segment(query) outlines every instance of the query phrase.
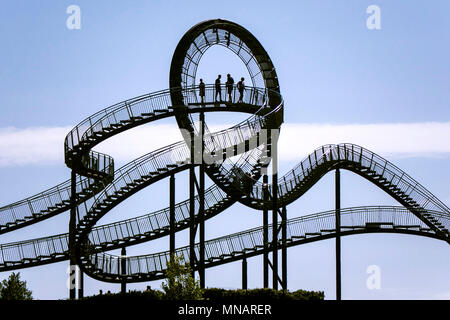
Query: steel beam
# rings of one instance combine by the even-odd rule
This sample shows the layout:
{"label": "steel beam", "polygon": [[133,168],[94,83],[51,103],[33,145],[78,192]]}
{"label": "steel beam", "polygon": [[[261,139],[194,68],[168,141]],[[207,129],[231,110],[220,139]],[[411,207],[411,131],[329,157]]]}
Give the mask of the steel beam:
{"label": "steel beam", "polygon": [[78,299],[83,299],[84,295],[84,276],[82,271],[81,268],[77,268],[78,274],[77,280],[78,286]]}
{"label": "steel beam", "polygon": [[[126,249],[124,246],[121,250],[121,273],[122,275],[126,275]],[[126,280],[123,279],[121,283],[121,293],[124,294],[126,293]]]}
{"label": "steel beam", "polygon": [[278,158],[277,141],[277,137],[274,138],[273,132],[278,129],[271,129],[270,132],[271,149],[272,165],[272,249],[272,265],[273,277],[272,275],[273,289],[278,291],[278,229],[278,182]]}
{"label": "steel beam", "polygon": [[286,243],[287,235],[287,210],[285,205],[282,209],[282,271],[283,289],[287,291],[287,245],[286,247],[287,241]]}
{"label": "steel beam", "polygon": [[170,240],[169,238],[170,246],[170,253],[171,255],[175,253],[175,176],[174,174],[170,176],[170,183],[169,181],[170,187],[170,201],[169,199],[170,205]]}
{"label": "steel beam", "polygon": [[341,301],[341,246],[340,225],[340,217],[341,201],[340,196],[341,198],[340,192],[341,194],[340,185],[340,170],[336,168],[335,177],[335,217],[336,239],[335,247],[336,251],[336,300]]}
{"label": "steel beam", "polygon": [[69,299],[76,299],[76,282],[77,284],[76,275],[77,277],[76,271],[77,261],[76,263],[75,248],[75,239],[76,217],[76,173],[73,169],[71,172],[71,189],[70,206],[69,231],[69,254],[70,258],[69,275],[69,279],[70,283],[69,288]]}
{"label": "steel beam", "polygon": [[264,288],[269,288],[269,253],[268,249],[269,247],[268,224],[268,212],[267,208],[265,204],[268,199],[268,191],[267,187],[268,183],[268,176],[265,174],[263,177],[263,200],[264,204],[263,215],[263,243],[264,247],[263,260],[263,278]]}
{"label": "steel beam", "polygon": [[245,256],[242,261],[242,288],[243,290],[247,290],[247,260]]}
{"label": "steel beam", "polygon": [[190,251],[189,258],[191,273],[192,276],[195,280],[195,275],[194,271],[195,267],[195,235],[196,231],[195,226],[195,150],[194,133],[191,133],[190,159],[191,163],[189,170],[189,210],[190,222],[189,253]]}
{"label": "steel beam", "polygon": [[199,253],[199,270],[200,286],[203,290],[205,287],[205,224],[204,214],[205,208],[205,170],[203,158],[204,148],[205,119],[204,112],[200,112],[200,116],[201,136],[200,135],[201,143],[201,159],[202,163],[200,164],[199,171],[199,222],[200,226],[199,231],[199,246],[200,244]]}

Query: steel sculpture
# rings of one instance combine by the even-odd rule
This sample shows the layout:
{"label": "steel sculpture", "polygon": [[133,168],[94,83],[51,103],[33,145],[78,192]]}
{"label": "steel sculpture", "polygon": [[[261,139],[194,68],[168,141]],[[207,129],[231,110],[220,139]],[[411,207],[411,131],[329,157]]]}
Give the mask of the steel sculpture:
{"label": "steel sculpture", "polygon": [[[283,102],[275,68],[268,54],[256,38],[242,26],[226,20],[209,20],[194,26],[181,39],[174,53],[170,70],[170,88],[123,101],[100,111],[79,123],[65,138],[65,163],[72,171],[71,179],[29,198],[0,208],[0,235],[27,226],[70,210],[69,233],[0,245],[0,271],[20,269],[68,260],[72,266],[78,265],[82,272],[97,280],[118,283],[125,291],[126,283],[164,279],[166,264],[171,254],[182,255],[200,275],[201,286],[205,286],[204,269],[242,259],[243,287],[247,286],[247,258],[263,254],[263,287],[269,287],[269,268],[273,274],[272,288],[287,287],[287,247],[336,237],[336,274],[337,298],[340,299],[340,236],[380,232],[418,235],[450,242],[450,210],[445,204],[407,174],[385,159],[362,147],[352,144],[325,145],[317,149],[281,178],[277,174],[277,147],[278,131],[283,121]],[[92,150],[97,144],[128,129],[174,116],[183,135],[183,141],[155,150],[116,170],[112,157]],[[231,101],[215,103],[215,85],[206,85],[204,101],[199,100],[196,73],[202,55],[213,45],[221,45],[231,50],[243,61],[250,75],[252,85],[245,88],[242,103],[234,93]],[[170,202],[167,208],[142,216],[96,227],[96,222],[118,204],[153,183],[166,178],[170,179]],[[403,207],[388,206],[340,208],[340,169],[349,170],[372,182],[399,202]],[[204,221],[226,210],[237,202],[261,211],[263,223],[261,227],[206,241],[204,235]],[[336,171],[336,206],[334,210],[287,220],[287,206],[299,198],[329,171]],[[248,119],[228,129],[211,133],[204,121],[206,112],[241,112],[251,114]],[[164,237],[169,236],[169,251],[132,257],[126,257],[125,247]],[[179,203],[175,203],[175,175],[184,170],[190,170],[190,198]],[[175,248],[175,232],[190,229],[190,241],[187,247]],[[282,273],[278,274],[278,250],[282,252]],[[120,247],[122,251],[121,257],[105,253]],[[215,183],[205,189],[205,175]],[[270,163],[273,170],[270,184],[268,168]],[[200,243],[194,243],[197,230],[200,235]],[[71,289],[70,297],[75,299],[75,289]],[[194,119],[195,114],[199,116],[199,125]],[[271,224],[268,211],[273,211]],[[79,298],[84,290],[79,288]]]}

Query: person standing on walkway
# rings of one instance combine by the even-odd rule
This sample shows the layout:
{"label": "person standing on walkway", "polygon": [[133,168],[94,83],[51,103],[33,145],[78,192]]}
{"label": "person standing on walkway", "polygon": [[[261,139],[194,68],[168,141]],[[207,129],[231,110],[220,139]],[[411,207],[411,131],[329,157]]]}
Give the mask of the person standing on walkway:
{"label": "person standing on walkway", "polygon": [[228,75],[227,73],[227,78],[226,85],[228,96],[228,102],[231,103],[232,101],[232,93],[234,84],[234,80],[229,73]]}
{"label": "person standing on walkway", "polygon": [[244,81],[244,77],[242,77],[240,81],[237,83],[237,87],[239,92],[239,98],[238,103],[243,103],[243,98],[245,86]]}
{"label": "person standing on walkway", "polygon": [[220,78],[221,80],[221,75],[219,74],[217,79],[215,81],[215,91],[216,89],[215,96],[215,100],[217,103],[217,97],[219,94],[220,102],[222,102],[221,93],[221,85]]}
{"label": "person standing on walkway", "polygon": [[203,79],[200,79],[199,88],[199,95],[201,99],[201,103],[202,105],[204,104],[205,90],[205,82],[204,84]]}

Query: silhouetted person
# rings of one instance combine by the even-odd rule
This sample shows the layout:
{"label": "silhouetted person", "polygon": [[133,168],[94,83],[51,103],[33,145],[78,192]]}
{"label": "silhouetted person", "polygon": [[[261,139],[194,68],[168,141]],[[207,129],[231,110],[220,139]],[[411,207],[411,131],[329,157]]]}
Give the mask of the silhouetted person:
{"label": "silhouetted person", "polygon": [[221,80],[221,75],[219,74],[217,79],[215,81],[215,91],[216,89],[215,98],[216,103],[217,101],[217,97],[219,94],[220,102],[222,102],[221,93],[221,85],[220,78]]}
{"label": "silhouetted person", "polygon": [[245,90],[244,78],[242,77],[240,81],[237,83],[237,87],[239,92],[239,96],[238,103],[242,103],[243,102],[244,88]]}
{"label": "silhouetted person", "polygon": [[201,99],[201,104],[204,104],[205,90],[205,84],[202,79],[200,79],[199,88],[199,95]]}
{"label": "silhouetted person", "polygon": [[232,101],[232,97],[231,97],[233,89],[234,81],[230,74],[227,74],[227,78],[226,85],[228,96],[228,102],[231,103]]}

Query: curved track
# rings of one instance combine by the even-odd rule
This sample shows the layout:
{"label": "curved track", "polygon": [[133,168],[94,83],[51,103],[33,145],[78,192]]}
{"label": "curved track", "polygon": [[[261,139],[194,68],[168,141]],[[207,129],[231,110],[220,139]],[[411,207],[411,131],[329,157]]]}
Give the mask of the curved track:
{"label": "curved track", "polygon": [[[162,278],[169,253],[165,252],[126,258],[126,270],[121,270],[122,258],[104,253],[106,251],[155,239],[169,234],[169,208],[143,216],[107,225],[95,227],[96,222],[118,204],[153,183],[198,164],[195,159],[206,157],[212,160],[205,165],[205,171],[215,184],[204,191],[205,206],[204,219],[213,217],[237,202],[258,210],[271,208],[272,185],[259,182],[262,172],[270,162],[270,150],[278,136],[266,136],[266,130],[278,131],[283,121],[283,103],[275,69],[269,56],[257,39],[243,27],[225,20],[210,20],[196,25],[183,36],[174,53],[170,73],[170,89],[129,99],[100,111],[78,124],[67,136],[65,142],[65,161],[68,167],[78,174],[74,203],[77,207],[75,240],[77,244],[76,256],[83,271],[95,279],[112,282],[136,282]],[[426,236],[450,242],[450,209],[408,175],[386,160],[368,150],[354,144],[322,145],[278,181],[278,207],[285,207],[303,195],[326,173],[337,168],[349,170],[369,180],[397,200],[403,207],[363,207],[342,209],[342,235],[377,232],[394,232]],[[112,157],[92,150],[99,143],[128,129],[168,117],[175,117],[184,140],[149,153],[116,170]],[[208,84],[204,103],[199,102],[198,89],[195,85],[197,67],[205,50],[214,45],[222,45],[237,54],[247,67],[253,85],[245,88],[243,101],[239,101],[236,89],[230,101],[218,103],[214,101],[215,87]],[[0,235],[41,221],[70,209],[71,188],[70,180],[27,199],[0,208]],[[68,259],[68,234],[54,236],[0,245],[0,271],[12,270],[51,263]],[[206,268],[263,253],[270,249],[262,243],[262,228],[257,228],[205,242]],[[287,247],[313,241],[335,237],[334,222],[334,211],[330,211],[288,220],[288,239],[277,247]],[[251,114],[250,118],[228,129],[204,135],[205,152],[190,152],[191,139],[200,137],[194,116],[205,112],[242,112]],[[191,222],[189,199],[176,205],[176,232],[187,228]],[[178,248],[176,254],[183,254],[188,261],[190,257],[188,248]],[[199,219],[198,212],[200,198],[195,198],[195,220]],[[224,98],[226,88],[221,87]]]}

